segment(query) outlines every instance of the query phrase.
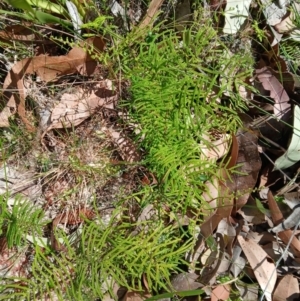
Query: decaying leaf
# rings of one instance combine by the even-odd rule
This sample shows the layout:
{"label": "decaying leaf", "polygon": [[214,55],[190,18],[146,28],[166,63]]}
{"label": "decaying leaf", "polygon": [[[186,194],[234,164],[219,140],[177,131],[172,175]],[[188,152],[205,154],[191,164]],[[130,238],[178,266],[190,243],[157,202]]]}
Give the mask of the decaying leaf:
{"label": "decaying leaf", "polygon": [[299,161],[300,161],[300,107],[296,105],[294,109],[294,123],[292,139],[289,146],[287,151],[281,157],[277,158],[274,165],[274,169],[285,169],[293,165]]}
{"label": "decaying leaf", "polygon": [[299,286],[297,278],[292,275],[285,275],[279,282],[274,292],[273,297],[273,301],[290,301],[299,300],[300,296],[299,291]]}
{"label": "decaying leaf", "polygon": [[[8,118],[17,112],[22,120],[25,124],[28,130],[34,130],[33,125],[28,120],[26,116],[25,105],[25,99],[27,95],[27,91],[23,83],[23,79],[26,74],[36,74],[42,81],[49,82],[56,79],[60,76],[77,73],[84,75],[88,75],[92,74],[97,64],[95,60],[92,58],[92,54],[95,54],[100,51],[103,51],[105,45],[103,39],[99,37],[93,37],[95,38],[90,38],[83,42],[82,45],[75,47],[65,56],[47,56],[43,55],[31,58],[24,59],[16,63],[12,68],[6,77],[3,85],[4,95],[8,101],[5,108],[4,114],[0,113],[1,124],[9,124]],[[17,88],[18,93],[11,93]],[[12,114],[8,114],[9,110]]]}
{"label": "decaying leaf", "polygon": [[274,289],[276,283],[277,277],[277,273],[275,265],[264,250],[256,243],[250,239],[245,240],[242,236],[238,235],[238,241],[253,270],[257,280],[265,296],[268,301],[272,301],[272,293]]}
{"label": "decaying leaf", "polygon": [[257,77],[262,84],[265,90],[270,91],[270,97],[275,100],[274,109],[274,113],[276,117],[276,118],[280,119],[286,114],[290,111],[291,105],[289,102],[289,97],[287,93],[282,85],[275,76],[274,76],[270,67],[264,67],[256,70],[256,73]]}

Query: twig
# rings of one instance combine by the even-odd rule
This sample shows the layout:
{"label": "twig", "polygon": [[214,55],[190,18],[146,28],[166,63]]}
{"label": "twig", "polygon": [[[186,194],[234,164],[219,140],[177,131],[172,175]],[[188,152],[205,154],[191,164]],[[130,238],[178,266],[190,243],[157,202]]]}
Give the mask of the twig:
{"label": "twig", "polygon": [[147,11],[146,15],[141,23],[140,22],[139,28],[142,29],[148,26],[151,22],[153,18],[161,6],[163,2],[163,0],[152,0]]}

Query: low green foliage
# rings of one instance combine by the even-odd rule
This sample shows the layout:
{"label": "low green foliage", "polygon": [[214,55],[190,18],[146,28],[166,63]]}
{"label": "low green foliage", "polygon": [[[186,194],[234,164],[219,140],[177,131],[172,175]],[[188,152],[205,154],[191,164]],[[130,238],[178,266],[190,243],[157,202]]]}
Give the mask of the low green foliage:
{"label": "low green foliage", "polygon": [[[202,26],[195,25],[183,33],[183,40],[171,31],[156,36],[155,40],[143,43],[135,59],[135,65],[126,72],[131,82],[132,99],[123,103],[130,111],[133,121],[140,125],[141,130],[139,136],[140,146],[147,151],[146,162],[159,178],[163,193],[168,196],[175,207],[200,206],[201,195],[205,189],[204,183],[199,177],[204,175],[207,180],[217,173],[218,167],[214,162],[201,156],[200,142],[209,146],[210,142],[205,137],[209,137],[212,141],[217,133],[229,133],[234,132],[240,122],[238,115],[245,107],[245,103],[235,91],[243,81],[251,72],[252,58],[245,54],[237,54],[229,58],[228,51],[218,38],[215,30],[207,24]],[[237,69],[243,72],[237,74]],[[224,98],[225,93],[230,96]],[[242,71],[243,67],[247,72]]]}

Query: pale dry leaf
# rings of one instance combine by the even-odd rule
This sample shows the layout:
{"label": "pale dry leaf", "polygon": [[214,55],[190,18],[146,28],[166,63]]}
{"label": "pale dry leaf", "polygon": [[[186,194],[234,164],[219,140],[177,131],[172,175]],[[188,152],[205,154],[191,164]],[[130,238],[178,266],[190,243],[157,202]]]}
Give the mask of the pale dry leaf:
{"label": "pale dry leaf", "polygon": [[[202,195],[203,199],[209,204],[211,208],[216,208],[217,204],[217,200],[219,195],[219,180],[217,176],[214,176],[211,180],[205,183],[206,189],[206,190]],[[204,213],[207,211],[204,209],[205,210]],[[209,213],[208,211],[207,213]]]}
{"label": "pale dry leaf", "polygon": [[284,195],[284,201],[289,207],[289,208],[293,209],[296,206],[300,204],[299,192],[297,190],[296,192],[292,192],[286,193]]}
{"label": "pale dry leaf", "polygon": [[239,245],[240,244],[235,244],[232,251],[232,263],[229,269],[233,275],[235,277],[236,277],[243,271],[246,264],[246,260],[242,255],[241,257],[242,249]]}
{"label": "pale dry leaf", "polygon": [[137,235],[141,231],[143,230],[147,232],[148,228],[148,227],[147,223],[152,220],[152,221],[157,220],[158,216],[158,212],[156,208],[151,204],[148,204],[142,211],[138,218],[137,223],[137,225],[135,229],[131,234],[133,236]]}
{"label": "pale dry leaf", "polygon": [[272,69],[269,67],[264,67],[256,70],[256,73],[257,77],[262,84],[265,90],[270,91],[270,97],[275,100],[274,109],[274,113],[276,117],[276,118],[281,119],[286,113],[290,111],[291,105],[289,102],[289,97],[287,93],[282,85],[274,75],[273,76]]}
{"label": "pale dry leaf", "polygon": [[256,243],[250,239],[244,239],[240,234],[237,238],[240,245],[253,270],[257,280],[260,286],[264,293],[267,300],[272,301],[272,293],[274,289],[276,283],[277,277],[277,273],[275,265],[264,250]]}
{"label": "pale dry leaf", "polygon": [[279,282],[274,292],[273,297],[273,301],[291,301],[298,300],[300,299],[299,288],[299,284],[297,278],[296,278],[292,275],[285,275]]}
{"label": "pale dry leaf", "polygon": [[[194,248],[194,252],[193,259],[194,261],[200,254],[202,250],[204,242],[207,237],[212,234],[221,220],[230,216],[233,206],[233,200],[230,192],[227,187],[224,186],[224,183],[218,183],[218,189],[217,206],[216,204],[217,209],[207,217],[201,226],[201,232],[198,236],[197,242]],[[238,143],[236,138],[233,134],[232,139],[231,151],[226,168],[219,168],[219,175],[221,179],[227,180],[229,177],[229,171],[232,167],[236,165],[237,160],[239,151]],[[216,189],[216,184],[211,186],[213,194],[215,194],[214,186]]]}
{"label": "pale dry leaf", "polygon": [[110,89],[112,83],[108,80],[104,80],[90,86],[78,87],[66,92],[61,96],[60,101],[53,109],[48,123],[48,127],[46,128],[46,132],[52,129],[57,128],[67,128],[78,125],[93,114],[97,109],[102,108],[107,108],[111,109],[114,108],[114,103],[118,100],[118,95]]}
{"label": "pale dry leaf", "polygon": [[283,155],[276,159],[274,166],[274,170],[283,169],[290,167],[300,161],[300,108],[297,104],[294,109],[294,123],[292,139],[289,145],[287,150]]}
{"label": "pale dry leaf", "polygon": [[221,158],[226,155],[229,149],[230,141],[230,135],[226,134],[222,134],[220,138],[216,140],[212,141],[211,141],[208,136],[205,140],[207,141],[204,145],[203,143],[199,145],[201,150],[201,154],[200,159],[205,160],[210,159],[217,160]]}
{"label": "pale dry leaf", "polygon": [[234,34],[238,32],[242,26],[247,20],[249,12],[249,9],[251,2],[250,0],[238,1],[238,2],[234,0],[227,0],[226,3],[226,8],[224,12],[225,20],[225,24],[223,29],[223,33],[226,34]]}
{"label": "pale dry leaf", "polygon": [[281,8],[274,2],[272,2],[268,0],[262,0],[263,8],[263,12],[265,16],[268,25],[269,25],[273,26],[281,22],[282,18],[283,18],[287,11],[285,6]]}

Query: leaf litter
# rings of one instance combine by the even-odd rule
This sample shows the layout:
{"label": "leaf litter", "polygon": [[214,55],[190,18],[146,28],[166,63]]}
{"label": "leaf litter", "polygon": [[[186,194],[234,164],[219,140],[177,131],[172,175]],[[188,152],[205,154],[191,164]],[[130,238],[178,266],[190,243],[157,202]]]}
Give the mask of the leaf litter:
{"label": "leaf litter", "polygon": [[[42,55],[23,59],[16,63],[8,73],[3,84],[5,102],[0,117],[0,127],[9,128],[12,115],[18,114],[28,131],[42,131],[39,137],[45,150],[44,155],[38,148],[38,157],[32,159],[34,167],[48,172],[42,177],[44,200],[40,194],[41,188],[34,180],[34,176],[17,168],[11,163],[2,168],[1,188],[12,193],[20,192],[38,207],[46,210],[45,217],[51,220],[50,244],[56,252],[66,252],[68,247],[63,239],[57,239],[55,233],[62,229],[68,237],[86,221],[94,219],[99,213],[103,219],[107,216],[110,224],[111,213],[108,207],[114,207],[121,195],[129,197],[126,218],[136,223],[130,235],[147,233],[147,222],[156,223],[160,213],[152,204],[141,209],[131,196],[140,183],[150,187],[158,183],[154,175],[141,164],[144,154],[132,138],[132,131],[117,122],[119,118],[118,105],[120,94],[116,83],[106,78],[85,85],[76,84],[61,92],[44,107],[40,102],[40,95],[33,95],[32,90],[36,87],[27,87],[28,78],[36,76],[44,84],[58,83],[66,76],[75,75],[90,78],[97,73],[96,61],[90,53],[86,53],[81,45],[73,47],[68,54],[61,56]],[[211,300],[227,300],[234,290],[238,290],[243,300],[258,300],[258,283],[266,300],[291,300],[299,297],[299,285],[296,271],[300,253],[299,233],[291,229],[299,224],[298,195],[283,194],[287,203],[291,203],[292,213],[285,218],[273,195],[286,185],[277,173],[272,185],[268,186],[267,200],[260,199],[256,192],[258,180],[263,174],[265,178],[261,188],[274,176],[274,171],[262,172],[267,164],[263,155],[272,156],[274,165],[279,171],[288,169],[292,175],[299,166],[297,143],[299,139],[297,122],[299,106],[293,106],[290,95],[294,93],[295,85],[287,81],[281,81],[271,65],[257,68],[253,77],[262,85],[265,99],[257,100],[263,108],[267,102],[272,111],[273,121],[279,122],[291,111],[295,112],[292,139],[283,156],[274,156],[274,152],[259,133],[259,127],[251,127],[260,118],[255,114],[240,114],[243,124],[234,135],[225,133],[215,140],[205,137],[208,144],[200,144],[201,154],[209,160],[221,162],[219,176],[206,181],[207,190],[201,195],[209,204],[209,210],[201,208],[204,222],[199,226],[194,249],[190,256],[191,270],[173,276],[170,287],[176,292],[203,289]],[[0,237],[1,254],[0,263],[2,276],[28,277],[29,264],[26,250],[9,249],[7,241]],[[281,10],[274,4],[268,6],[264,13],[269,26],[281,33],[292,29],[286,27],[287,18],[281,22],[286,7],[281,3]],[[23,31],[23,26],[0,32],[0,39],[24,41],[37,39],[32,31]],[[25,98],[30,95],[40,109],[40,120],[44,120],[38,125],[31,122],[25,104]],[[148,13],[140,24],[141,29],[151,23],[156,12],[162,6],[162,1],[151,1]],[[70,188],[77,185],[81,173],[87,170],[95,182],[101,183],[100,187],[93,187],[91,183],[86,183],[75,192]],[[144,300],[151,297],[146,284],[143,291],[128,291],[121,299]],[[85,40],[87,47],[93,45],[94,54],[104,51],[105,44],[101,36]],[[168,221],[177,221],[176,227],[186,226],[195,219],[193,214]],[[99,212],[94,212],[89,202],[91,189],[95,194]],[[79,137],[85,137],[85,142],[80,139],[72,145],[70,128]],[[243,93],[243,98],[251,104],[257,101],[248,93]],[[239,31],[241,24],[229,25],[229,31]],[[278,140],[284,140],[283,127],[279,125]],[[66,199],[67,194],[69,204],[60,209],[60,199]],[[246,284],[244,274],[255,283],[251,286]],[[230,276],[230,280],[219,282],[223,276]],[[276,263],[269,257],[268,253],[276,256]],[[104,179],[97,179],[99,171],[104,175]],[[13,207],[15,199],[11,199],[7,202]],[[246,17],[242,16],[237,20],[240,24]],[[225,10],[227,19],[232,12]],[[290,72],[285,76],[291,81]],[[263,151],[259,152],[259,147],[263,144]],[[281,264],[280,252],[284,252]],[[55,160],[49,157],[55,153]],[[118,215],[116,223],[122,219]],[[13,255],[19,259],[12,261]],[[289,274],[291,269],[296,275]],[[111,300],[108,293],[105,298]],[[171,209],[164,207],[165,212]]]}

